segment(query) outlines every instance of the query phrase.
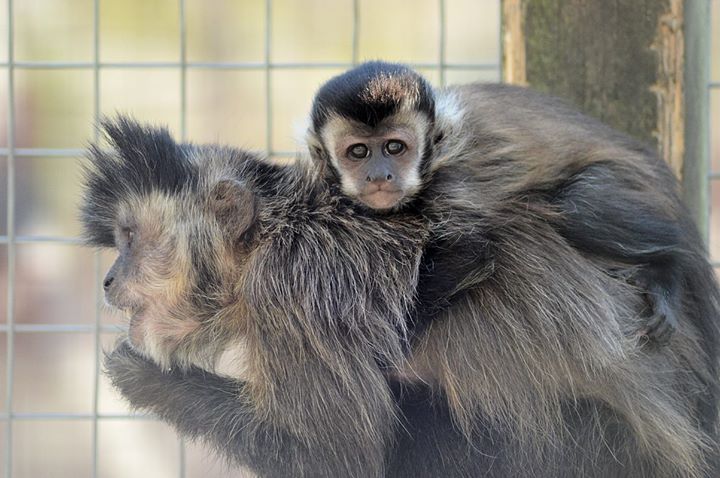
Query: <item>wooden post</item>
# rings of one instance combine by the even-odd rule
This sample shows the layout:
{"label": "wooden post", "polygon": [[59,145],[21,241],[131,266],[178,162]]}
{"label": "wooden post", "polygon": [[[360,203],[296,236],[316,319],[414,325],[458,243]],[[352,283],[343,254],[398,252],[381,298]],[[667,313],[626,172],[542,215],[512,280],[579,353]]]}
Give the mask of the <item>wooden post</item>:
{"label": "wooden post", "polygon": [[525,85],[567,99],[582,110],[639,139],[657,146],[658,151],[682,181],[684,198],[702,231],[707,228],[707,189],[704,184],[707,167],[707,100],[706,93],[710,0],[616,0],[612,2],[585,0],[502,0],[503,75],[506,82]]}

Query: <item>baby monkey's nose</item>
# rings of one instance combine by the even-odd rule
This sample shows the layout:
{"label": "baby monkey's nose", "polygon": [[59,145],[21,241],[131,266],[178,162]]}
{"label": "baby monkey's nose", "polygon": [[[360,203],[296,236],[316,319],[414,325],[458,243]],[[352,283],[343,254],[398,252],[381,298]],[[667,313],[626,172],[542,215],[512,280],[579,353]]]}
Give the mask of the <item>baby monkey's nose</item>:
{"label": "baby monkey's nose", "polygon": [[386,173],[384,178],[383,179],[382,174],[374,175],[370,174],[366,177],[366,181],[369,182],[373,182],[385,180],[386,181],[392,181],[393,177],[393,175],[389,173]]}

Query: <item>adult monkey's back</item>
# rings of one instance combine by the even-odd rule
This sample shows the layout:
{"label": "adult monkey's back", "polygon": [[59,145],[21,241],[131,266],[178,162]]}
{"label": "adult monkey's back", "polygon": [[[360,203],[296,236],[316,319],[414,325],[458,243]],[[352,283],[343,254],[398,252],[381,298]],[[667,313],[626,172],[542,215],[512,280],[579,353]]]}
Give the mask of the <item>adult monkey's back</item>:
{"label": "adult monkey's back", "polygon": [[[425,254],[419,306],[413,323],[417,337],[407,374],[410,381],[422,378],[445,393],[455,421],[470,435],[478,420],[490,419],[539,451],[566,434],[567,417],[562,411],[568,402],[591,399],[583,404],[601,416],[605,407],[615,411],[633,431],[638,446],[681,474],[695,474],[703,453],[695,422],[700,418],[709,434],[714,431],[716,396],[717,288],[697,235],[677,196],[675,180],[657,156],[643,146],[551,98],[523,89],[501,85],[469,85],[434,91],[424,79],[404,65],[370,61],[330,80],[316,93],[309,136],[309,151],[328,181],[353,200],[389,215],[415,207],[432,220],[431,242]],[[671,338],[680,316],[683,330],[670,346],[677,351],[695,349],[695,363],[677,364],[654,352]],[[693,347],[697,333],[703,336],[704,347]],[[651,476],[665,472],[642,469]]]}
{"label": "adult monkey's back", "polygon": [[[629,314],[638,307],[637,294],[628,289],[626,281],[613,278],[570,247],[562,258],[539,254],[548,250],[547,237],[563,245],[562,237],[552,228],[538,227],[546,223],[539,211],[528,210],[527,203],[521,209],[516,202],[506,205],[517,217],[476,214],[470,224],[474,227],[487,228],[492,254],[487,256],[496,266],[485,271],[484,280],[477,282],[459,281],[470,291],[450,301],[460,305],[462,313],[437,323],[467,325],[469,345],[462,336],[453,335],[446,355],[440,355],[439,367],[467,365],[471,369],[458,371],[471,380],[471,387],[488,378],[499,378],[504,381],[490,384],[497,401],[483,406],[493,407],[470,417],[476,426],[475,446],[468,445],[451,425],[441,397],[437,407],[430,406],[413,391],[396,399],[408,416],[408,429],[414,433],[414,440],[406,441],[403,430],[396,428],[398,448],[389,452],[389,468],[410,476],[452,476],[444,460],[452,455],[457,461],[454,465],[458,476],[575,476],[584,471],[590,476],[698,476],[700,463],[695,424],[688,422],[701,416],[693,410],[697,384],[690,375],[687,389],[679,391],[677,376],[710,373],[693,339],[703,343],[705,339],[692,330],[687,330],[688,340],[677,341],[677,345],[651,352],[643,350],[617,330],[617,314]],[[122,346],[110,358],[108,364],[112,378],[134,405],[154,411],[185,433],[205,437],[227,453],[269,475],[282,475],[290,463],[307,476],[329,475],[327,465],[332,464],[347,472],[343,457],[358,459],[374,455],[375,450],[355,450],[350,446],[369,446],[368,441],[354,435],[359,431],[365,432],[367,424],[354,406],[343,413],[342,401],[327,409],[339,414],[339,421],[324,415],[316,423],[304,422],[312,419],[304,408],[300,412],[292,407],[305,407],[304,396],[298,390],[275,388],[271,392],[284,394],[283,403],[287,404],[287,412],[278,422],[257,420],[254,404],[246,402],[242,384],[217,378],[192,369],[186,374],[176,369],[168,373]],[[153,193],[155,179],[168,191],[175,193],[193,176],[227,163],[229,157],[244,157],[235,152],[210,147],[198,148],[178,148],[165,134],[130,127],[113,129],[117,155],[95,157],[113,174],[124,162],[132,163],[131,177],[140,182],[138,191]],[[250,167],[229,168],[240,181],[259,187],[258,213],[277,234],[282,232],[282,218],[289,212],[276,207],[277,216],[263,207],[277,195],[297,213],[306,214],[323,190],[322,185],[313,186],[311,176],[284,176],[292,169],[260,166],[253,158],[244,156]],[[558,356],[566,367],[592,367],[582,371],[588,379],[603,379],[605,373],[623,371],[623,380],[617,382],[610,398],[623,404],[637,398],[637,408],[650,407],[629,417],[645,416],[651,423],[629,423],[625,411],[609,407],[601,400],[608,389],[601,380],[596,394],[585,396],[592,384],[582,383],[584,395],[572,395],[581,388],[567,388],[567,377],[576,377],[579,371],[556,368]],[[376,377],[373,363],[357,353],[361,350],[383,352],[375,348],[382,344],[357,342],[373,336],[372,327],[383,327],[385,339],[391,331],[385,323],[368,323],[370,335],[358,328],[350,328],[349,343],[335,340],[333,348],[325,351],[358,362],[360,374],[355,378]],[[89,204],[90,231],[99,225],[113,229],[112,209],[107,202],[119,199],[107,193],[101,186],[114,189],[112,174],[95,184],[97,189]],[[656,443],[641,443],[643,425],[666,431],[667,424],[680,425],[673,429],[678,447],[669,457],[658,456],[652,448]],[[307,294],[308,283],[292,282],[292,274],[278,275],[278,268],[264,271],[274,283],[272,287],[284,293],[298,286]],[[289,340],[303,342],[305,332],[324,342],[322,331],[303,331],[311,322],[300,324],[287,323],[275,333],[298,333],[297,337],[277,337],[279,343]],[[157,176],[170,163],[187,161],[191,158],[177,184],[167,184],[172,178]],[[335,218],[320,215],[308,215],[302,227],[326,229]],[[296,431],[313,434],[307,442],[307,434],[299,440],[283,428],[262,428],[273,423],[291,423]],[[327,447],[323,450],[308,448],[304,443],[322,443],[322,423],[331,423],[332,434],[327,435]],[[555,283],[530,266],[554,263]],[[568,296],[564,288],[569,284],[585,287],[586,295],[578,305],[578,296]],[[378,470],[377,464],[359,462],[355,475],[364,476]],[[361,220],[367,228],[368,216],[347,214],[341,217],[345,225]],[[649,384],[650,398],[660,398],[652,407],[636,388]],[[435,328],[434,323],[426,336],[457,334],[458,330]],[[463,397],[447,387],[449,399],[471,400],[470,405],[477,405],[477,396]],[[416,355],[433,358],[429,351],[442,352],[442,348],[423,345]],[[189,221],[206,239],[217,236],[203,231],[203,221]],[[477,368],[477,357],[488,358],[494,370]],[[283,350],[276,351],[259,359],[283,361]],[[313,235],[307,246],[317,247],[317,240],[327,240],[327,233]],[[536,323],[522,323],[524,317],[534,318],[538,313],[549,319]],[[499,331],[498,327],[517,328],[490,338],[484,331]],[[523,356],[538,363],[503,362],[503,358],[519,358]],[[361,270],[378,271],[388,265],[381,262],[374,268],[363,262]],[[336,427],[348,422],[346,443]],[[366,394],[368,383],[346,384]],[[314,378],[322,378],[327,383],[328,375],[306,377],[312,391]],[[294,374],[287,379],[297,385],[304,375]],[[177,211],[189,214],[204,208],[186,207]],[[662,437],[660,453],[667,451],[668,436]],[[188,190],[183,203],[192,206],[192,190]],[[373,427],[383,424],[378,415],[373,412]],[[162,204],[173,199],[173,195],[161,194]],[[527,300],[528,290],[539,293],[532,301]],[[464,210],[458,204],[458,219],[465,220]],[[299,183],[284,183],[288,177],[301,178]],[[517,283],[531,288],[514,293]],[[261,338],[271,344],[275,337],[266,334]],[[378,357],[392,360],[396,354],[387,353]],[[174,232],[182,234],[194,229],[185,227]],[[548,385],[555,385],[554,395],[548,394]],[[672,464],[678,456],[689,461]],[[518,410],[518,404],[528,404],[527,410]],[[212,242],[197,241],[198,245],[206,247]],[[371,276],[363,279],[374,285],[375,278]],[[397,284],[385,284],[390,293]],[[399,463],[411,464],[408,468],[395,467]],[[269,258],[281,251],[268,250]],[[387,419],[385,425],[392,429],[393,421]],[[93,212],[99,212],[101,221],[97,222]],[[151,177],[149,182],[139,173],[143,172]],[[287,312],[297,313],[291,303]],[[634,377],[638,386],[627,384]],[[361,293],[363,288],[351,290],[353,294]],[[472,310],[464,304],[475,301]],[[349,270],[347,263],[340,263],[344,270]],[[586,310],[592,313],[588,318],[582,315]],[[503,324],[489,322],[502,318]],[[297,366],[289,363],[286,372]],[[386,346],[397,347],[397,343],[389,342]],[[528,264],[528,258],[541,262]],[[366,404],[373,411],[373,400]],[[377,389],[384,397],[388,391]],[[282,371],[282,363],[273,368]],[[198,304],[208,306],[207,302],[200,300]],[[314,226],[312,220],[323,220]],[[587,321],[598,318],[598,324]],[[516,400],[508,405],[502,401]],[[106,231],[103,239],[108,246]],[[282,378],[275,386],[282,386]]]}
{"label": "adult monkey's back", "polygon": [[[623,135],[547,97],[528,90],[501,85],[469,85],[434,91],[426,80],[404,65],[370,61],[329,80],[315,95],[308,150],[328,182],[343,191],[349,199],[388,216],[415,207],[432,220],[431,242],[426,252],[414,328],[418,338],[406,373],[410,381],[423,379],[445,393],[455,419],[468,435],[482,415],[542,448],[565,433],[566,423],[562,408],[567,400],[593,399],[621,415],[646,450],[668,465],[692,473],[701,455],[695,423],[698,414],[714,424],[715,395],[714,378],[715,359],[690,365],[702,375],[698,379],[664,371],[683,368],[652,352],[670,340],[681,316],[684,329],[670,346],[674,350],[691,349],[695,334],[704,335],[705,346],[694,357],[715,355],[717,328],[716,288],[701,245],[676,194],[674,180],[655,154]],[[697,395],[697,403],[688,407],[679,395]]]}
{"label": "adult monkey's back", "polygon": [[[702,448],[692,436],[696,427],[707,433],[715,448],[718,399],[717,373],[719,304],[717,284],[699,236],[677,193],[677,180],[653,152],[625,136],[555,100],[529,90],[503,85],[466,85],[442,91],[463,106],[465,132],[457,137],[471,144],[449,150],[464,153],[443,159],[423,196],[426,209],[442,234],[430,232],[441,239],[429,247],[427,277],[420,282],[434,289],[436,277],[451,277],[451,271],[464,268],[472,255],[491,257],[492,273],[480,276],[477,286],[465,287],[452,297],[453,306],[438,315],[420,309],[421,328],[429,324],[415,347],[416,368],[440,383],[461,426],[486,417],[518,430],[552,443],[573,416],[567,412],[576,406],[588,416],[617,417],[634,430],[630,447],[608,448],[622,466],[608,476],[678,476],[698,474],[691,455],[703,456]],[[627,286],[639,270],[665,288],[680,325],[668,348],[642,343],[634,332],[642,327],[643,301],[637,290]],[[635,469],[634,445],[656,457]],[[577,441],[603,453],[601,446],[586,435]],[[475,224],[481,232],[468,235],[468,224]],[[552,402],[560,408],[545,408]]]}

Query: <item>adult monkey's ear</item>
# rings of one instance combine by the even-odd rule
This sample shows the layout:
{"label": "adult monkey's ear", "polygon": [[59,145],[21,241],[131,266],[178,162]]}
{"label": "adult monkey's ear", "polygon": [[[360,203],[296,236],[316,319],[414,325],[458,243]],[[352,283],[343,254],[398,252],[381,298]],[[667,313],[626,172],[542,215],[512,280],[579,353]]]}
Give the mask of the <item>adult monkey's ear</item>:
{"label": "adult monkey's ear", "polygon": [[208,199],[209,210],[216,216],[217,220],[233,241],[240,239],[253,228],[256,218],[257,201],[254,193],[246,185],[235,179],[221,179],[212,186]]}

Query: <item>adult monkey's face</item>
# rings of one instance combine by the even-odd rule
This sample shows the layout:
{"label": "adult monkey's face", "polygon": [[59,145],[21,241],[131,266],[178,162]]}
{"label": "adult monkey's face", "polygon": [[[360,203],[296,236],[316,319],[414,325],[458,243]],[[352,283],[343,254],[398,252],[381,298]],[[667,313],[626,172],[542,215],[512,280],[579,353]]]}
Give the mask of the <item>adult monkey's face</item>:
{"label": "adult monkey's face", "polygon": [[252,230],[256,219],[256,200],[250,189],[235,178],[238,158],[231,152],[220,149],[203,150],[204,154],[214,155],[211,167],[202,167],[206,158],[195,155],[195,149],[177,145],[165,130],[147,129],[131,121],[121,118],[104,126],[113,150],[91,149],[90,162],[86,165],[82,217],[86,242],[96,247],[115,248],[118,256],[103,281],[106,303],[129,316],[129,335],[133,347],[162,365],[169,365],[176,351],[191,348],[214,328],[219,316],[245,317],[231,312],[238,296],[236,289],[246,261],[254,246]]}
{"label": "adult monkey's face", "polygon": [[103,281],[106,303],[124,312],[129,318],[129,336],[133,345],[140,350],[161,345],[148,343],[146,336],[162,336],[165,340],[179,341],[199,325],[198,319],[185,312],[192,300],[194,276],[192,269],[192,259],[187,227],[183,225],[186,221],[186,212],[179,207],[177,199],[161,194],[127,198],[117,209],[117,221],[114,228],[114,242],[118,256]]}
{"label": "adult monkey's face", "polygon": [[115,246],[118,256],[103,281],[106,303],[124,312],[129,316],[129,337],[134,347],[153,356],[165,354],[161,351],[170,351],[201,326],[204,319],[223,308],[236,297],[230,286],[235,284],[239,270],[234,269],[241,261],[238,241],[244,237],[253,223],[255,206],[252,193],[236,180],[223,180],[212,186],[205,200],[194,204],[188,198],[158,194],[130,198],[119,206],[114,233]]}

